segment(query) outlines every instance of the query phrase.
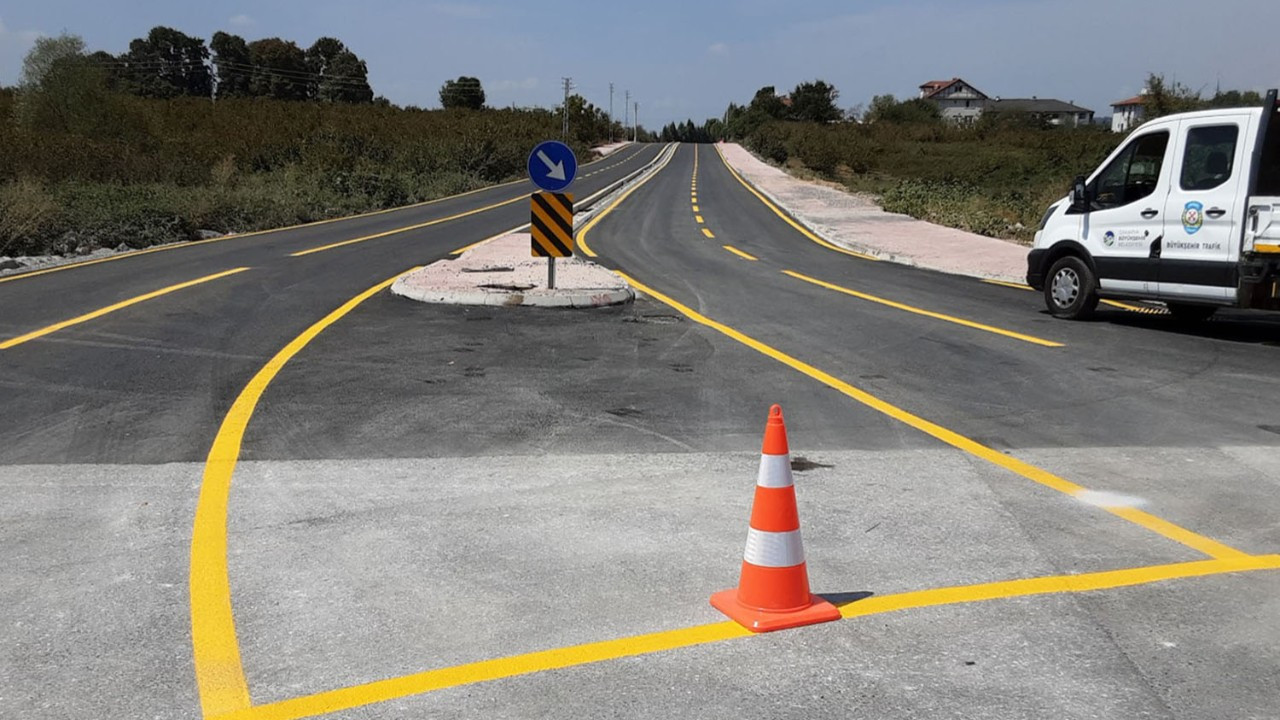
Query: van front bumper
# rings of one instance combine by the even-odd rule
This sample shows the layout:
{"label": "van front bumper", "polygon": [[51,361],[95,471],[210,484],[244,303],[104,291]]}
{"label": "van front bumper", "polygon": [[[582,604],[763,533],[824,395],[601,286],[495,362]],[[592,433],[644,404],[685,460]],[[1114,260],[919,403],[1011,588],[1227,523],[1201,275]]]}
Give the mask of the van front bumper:
{"label": "van front bumper", "polygon": [[1044,266],[1047,256],[1047,250],[1043,249],[1033,249],[1028,254],[1027,259],[1028,263],[1027,278],[1027,284],[1038,291],[1043,290],[1047,270]]}

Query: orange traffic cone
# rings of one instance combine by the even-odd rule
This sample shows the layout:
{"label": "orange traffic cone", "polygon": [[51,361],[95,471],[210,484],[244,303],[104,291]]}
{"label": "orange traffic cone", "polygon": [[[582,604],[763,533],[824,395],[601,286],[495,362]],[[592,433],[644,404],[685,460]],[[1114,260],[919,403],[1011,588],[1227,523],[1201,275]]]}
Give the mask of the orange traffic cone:
{"label": "orange traffic cone", "polygon": [[717,592],[709,598],[711,605],[745,627],[756,632],[765,632],[836,620],[841,617],[839,610],[829,602],[811,593],[803,551],[786,433],[781,407],[775,404],[771,407],[766,427],[739,588]]}

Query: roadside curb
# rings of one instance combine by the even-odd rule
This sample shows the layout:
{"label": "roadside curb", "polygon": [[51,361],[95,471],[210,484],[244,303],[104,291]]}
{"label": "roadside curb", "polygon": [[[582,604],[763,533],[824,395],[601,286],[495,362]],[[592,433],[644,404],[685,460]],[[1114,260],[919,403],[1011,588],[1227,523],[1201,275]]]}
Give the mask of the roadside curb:
{"label": "roadside curb", "polygon": [[[816,222],[795,211],[774,193],[766,189],[755,179],[748,176],[747,169],[736,165],[725,153],[721,152],[721,157],[743,181],[796,223],[823,240],[835,246],[882,261],[940,273],[990,280],[1023,283],[1026,277],[1020,272],[1011,273],[984,270],[977,268],[962,269],[934,263],[929,260],[849,240],[839,236],[831,228]],[[875,221],[892,225],[898,223],[919,223],[938,229],[958,232],[962,231],[935,225],[906,215],[888,212],[877,206],[878,214]],[[738,146],[755,160],[781,173],[791,182],[820,187],[824,186],[794,176],[784,170],[766,162],[744,147]],[[1013,249],[1019,249],[1025,253],[1029,248],[1017,244],[991,238],[983,238],[1002,243]],[[847,190],[831,190],[854,198],[856,195]]]}
{"label": "roadside curb", "polygon": [[623,304],[634,300],[636,294],[629,286],[621,289],[571,293],[536,288],[524,292],[480,289],[470,290],[435,290],[414,288],[403,282],[403,278],[390,287],[393,294],[422,302],[439,304],[498,306],[512,307],[517,306],[552,308],[591,308]]}

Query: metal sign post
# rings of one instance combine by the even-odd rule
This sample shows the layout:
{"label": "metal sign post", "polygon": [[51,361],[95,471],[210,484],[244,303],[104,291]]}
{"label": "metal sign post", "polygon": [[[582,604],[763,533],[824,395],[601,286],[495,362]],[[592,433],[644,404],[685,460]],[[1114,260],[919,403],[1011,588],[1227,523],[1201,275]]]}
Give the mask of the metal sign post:
{"label": "metal sign post", "polygon": [[562,142],[546,141],[538,145],[529,156],[527,165],[531,181],[544,192],[533,193],[531,200],[531,256],[548,258],[548,289],[555,288],[555,257],[571,257],[574,252],[573,221],[573,194],[562,192],[571,185],[576,175],[577,161],[571,149]]}

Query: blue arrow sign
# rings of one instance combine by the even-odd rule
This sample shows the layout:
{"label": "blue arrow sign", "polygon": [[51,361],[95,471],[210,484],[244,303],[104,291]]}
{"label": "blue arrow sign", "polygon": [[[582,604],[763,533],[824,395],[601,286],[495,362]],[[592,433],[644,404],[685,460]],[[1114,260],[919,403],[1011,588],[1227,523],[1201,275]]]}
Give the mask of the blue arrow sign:
{"label": "blue arrow sign", "polygon": [[528,160],[528,169],[530,178],[537,187],[548,192],[560,192],[569,187],[575,178],[577,169],[577,161],[571,149],[563,143],[556,141],[544,141],[535,147]]}

